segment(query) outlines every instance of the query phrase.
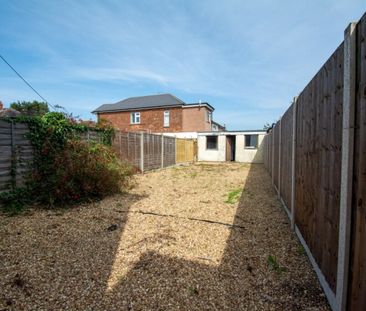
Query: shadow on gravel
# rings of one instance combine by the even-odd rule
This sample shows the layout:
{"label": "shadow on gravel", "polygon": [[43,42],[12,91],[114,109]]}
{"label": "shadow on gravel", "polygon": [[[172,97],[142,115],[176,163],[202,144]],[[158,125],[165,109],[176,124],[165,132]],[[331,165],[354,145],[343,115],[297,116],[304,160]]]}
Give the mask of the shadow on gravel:
{"label": "shadow on gravel", "polygon": [[[105,292],[105,285],[108,280],[122,232],[127,221],[128,213],[119,213],[119,210],[129,210],[130,206],[143,198],[143,196],[125,194],[91,204],[97,206],[33,212],[29,211],[28,215],[0,218],[0,310],[99,310],[99,303],[104,300]],[[108,208],[100,204],[112,203],[117,198],[117,208]]]}
{"label": "shadow on gravel", "polygon": [[[119,205],[114,208],[79,209],[79,217],[51,212],[29,223],[27,229],[20,225],[10,230],[0,229],[1,236],[15,235],[10,238],[0,244],[1,274],[1,310],[188,310],[329,310],[316,278],[305,256],[299,252],[298,244],[290,230],[287,217],[277,201],[270,179],[262,165],[251,165],[238,206],[222,259],[218,265],[207,260],[207,264],[166,256],[154,251],[146,251],[130,271],[115,284],[111,290],[107,290],[108,282],[131,205],[139,201],[143,197],[126,195],[117,200]],[[21,249],[15,247],[17,239],[23,245],[29,243],[40,251],[26,253]],[[1,250],[12,250],[21,262],[11,261]],[[274,258],[280,269],[268,261],[269,255]],[[53,235],[53,229],[62,234],[62,238]],[[33,240],[28,237],[26,229],[32,231]],[[46,226],[41,223],[45,217]]]}
{"label": "shadow on gravel", "polygon": [[[303,310],[307,309],[330,310],[315,276],[305,256],[299,252],[298,244],[290,230],[287,217],[276,198],[269,176],[262,165],[251,165],[249,173],[240,199],[232,228],[227,243],[222,261],[218,267],[211,263],[204,264],[166,256],[152,251],[143,254],[140,260],[106,296],[102,308],[129,310],[257,310]],[[270,255],[281,264],[284,271],[276,271],[267,260]]]}

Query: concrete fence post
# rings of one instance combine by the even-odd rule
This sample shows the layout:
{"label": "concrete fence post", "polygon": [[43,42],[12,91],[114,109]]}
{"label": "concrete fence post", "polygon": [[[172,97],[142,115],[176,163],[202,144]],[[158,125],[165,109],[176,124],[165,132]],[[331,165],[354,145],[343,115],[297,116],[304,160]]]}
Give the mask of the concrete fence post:
{"label": "concrete fence post", "polygon": [[143,174],[144,171],[144,135],[143,131],[140,135],[140,169]]}
{"label": "concrete fence post", "polygon": [[336,298],[339,311],[346,311],[347,299],[347,291],[349,267],[350,247],[352,195],[353,160],[354,140],[355,113],[356,83],[356,23],[350,23],[344,34],[344,74],[343,83],[344,87],[343,92],[343,114],[342,137],[341,177],[340,204],[339,236],[338,251],[337,283],[336,294]]}
{"label": "concrete fence post", "polygon": [[291,228],[294,232],[295,228],[295,198],[296,182],[295,178],[296,160],[296,140],[297,118],[297,97],[295,97],[293,101],[293,107],[292,114],[293,112],[292,119],[293,117],[292,123],[293,121],[292,136],[292,143],[291,168]]}
{"label": "concrete fence post", "polygon": [[161,138],[161,168],[165,167],[164,166],[164,136],[162,133]]}

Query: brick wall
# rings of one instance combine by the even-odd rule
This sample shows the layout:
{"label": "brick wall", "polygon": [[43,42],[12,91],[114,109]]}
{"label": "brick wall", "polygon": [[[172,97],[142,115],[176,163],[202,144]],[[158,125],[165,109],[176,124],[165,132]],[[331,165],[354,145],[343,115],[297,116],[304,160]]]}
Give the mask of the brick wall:
{"label": "brick wall", "polygon": [[211,123],[207,122],[207,112],[209,111],[207,107],[201,106],[203,107],[197,107],[183,108],[183,131],[187,132],[206,131],[211,131]]}
{"label": "brick wall", "polygon": [[[122,131],[136,132],[140,131],[155,132],[178,132],[182,131],[182,110],[181,106],[176,108],[164,109],[144,110],[136,110],[136,112],[140,112],[141,119],[140,124],[130,124],[130,111],[122,112],[118,112],[106,113],[98,114],[98,118],[104,119],[110,121],[114,127]],[[165,110],[170,110],[170,127],[163,127],[163,118]]]}

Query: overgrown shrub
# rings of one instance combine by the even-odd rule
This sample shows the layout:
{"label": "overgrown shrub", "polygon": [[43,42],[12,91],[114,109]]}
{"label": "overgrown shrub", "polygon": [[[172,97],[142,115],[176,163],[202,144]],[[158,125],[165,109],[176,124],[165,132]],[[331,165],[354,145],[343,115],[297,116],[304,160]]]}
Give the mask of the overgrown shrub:
{"label": "overgrown shrub", "polygon": [[32,177],[33,181],[33,192],[39,201],[52,205],[57,204],[67,204],[91,198],[100,198],[107,195],[120,192],[127,184],[132,173],[132,167],[119,161],[110,147],[100,144],[90,144],[84,141],[76,140],[69,140],[61,151],[56,153],[52,161],[46,165],[41,165],[37,171],[35,171]]}
{"label": "overgrown shrub", "polygon": [[110,146],[113,129],[107,125],[98,125],[98,131],[104,131],[102,143],[86,142],[80,138],[80,134],[87,129],[86,125],[77,123],[64,114],[57,112],[50,112],[41,117],[22,117],[18,120],[28,124],[30,129],[29,137],[34,148],[34,154],[33,169],[26,178],[25,187],[21,189],[16,189],[3,195],[0,199],[5,206],[14,206],[18,208],[23,202],[22,197],[27,197],[28,201],[37,202],[50,206],[63,205],[68,205],[89,199],[101,198],[107,195],[120,192],[127,184],[133,172],[131,166],[120,161]]}

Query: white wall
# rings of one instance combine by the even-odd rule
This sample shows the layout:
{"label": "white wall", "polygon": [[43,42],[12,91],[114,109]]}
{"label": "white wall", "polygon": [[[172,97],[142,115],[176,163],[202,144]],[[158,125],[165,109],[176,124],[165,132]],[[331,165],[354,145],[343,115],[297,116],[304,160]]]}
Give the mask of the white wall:
{"label": "white wall", "polygon": [[[231,133],[228,135],[236,135],[236,142],[235,159],[237,162],[250,163],[263,163],[263,141],[265,134],[256,132],[240,133]],[[208,133],[203,134],[199,134],[197,139],[198,149],[198,161],[226,161],[226,134],[218,134],[218,150],[210,150],[206,149],[206,135],[211,135]],[[245,135],[254,135],[258,134],[258,149],[245,149]]]}
{"label": "white wall", "polygon": [[265,135],[263,134],[258,134],[258,148],[256,149],[247,149],[243,146],[245,146],[245,135],[243,134],[241,135],[237,135],[236,138],[236,149],[235,153],[236,160],[237,162],[252,163],[263,163],[263,140]]}
{"label": "white wall", "polygon": [[198,146],[198,161],[225,161],[225,152],[226,140],[226,136],[222,135],[218,136],[218,150],[206,149],[206,136],[201,135],[203,136],[198,136],[197,142]]}
{"label": "white wall", "polygon": [[174,132],[170,133],[155,133],[158,134],[163,134],[165,136],[175,137],[178,138],[193,139],[197,139],[197,132]]}

